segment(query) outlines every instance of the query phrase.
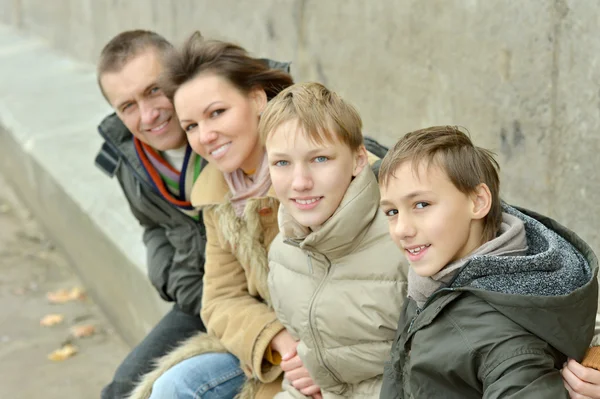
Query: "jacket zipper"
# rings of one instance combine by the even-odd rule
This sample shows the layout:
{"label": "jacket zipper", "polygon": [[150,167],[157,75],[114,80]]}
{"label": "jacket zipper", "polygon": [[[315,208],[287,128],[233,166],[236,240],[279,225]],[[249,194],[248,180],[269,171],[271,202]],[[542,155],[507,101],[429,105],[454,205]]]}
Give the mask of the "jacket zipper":
{"label": "jacket zipper", "polygon": [[[331,263],[327,257],[323,255],[327,261],[327,265],[325,275],[319,284],[312,297],[309,306],[309,321],[308,325],[311,336],[313,340],[316,344],[315,349],[319,362],[333,377],[338,384],[342,384],[341,378],[328,366],[324,360],[321,349],[323,344],[321,337],[314,327],[314,308],[317,296],[320,294],[329,276],[331,267]],[[308,254],[309,259],[312,257]],[[311,262],[311,269],[312,267],[312,260]]]}

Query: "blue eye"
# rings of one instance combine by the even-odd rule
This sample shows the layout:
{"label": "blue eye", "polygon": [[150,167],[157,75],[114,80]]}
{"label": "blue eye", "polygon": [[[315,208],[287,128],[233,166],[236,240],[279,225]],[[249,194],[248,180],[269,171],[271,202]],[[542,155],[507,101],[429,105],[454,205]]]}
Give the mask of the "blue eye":
{"label": "blue eye", "polygon": [[314,159],[314,161],[317,163],[322,163],[328,161],[328,157],[324,156],[319,156]]}
{"label": "blue eye", "polygon": [[160,91],[160,88],[156,86],[154,87],[150,90],[150,94],[154,94]]}
{"label": "blue eye", "polygon": [[274,167],[275,166],[281,167],[289,165],[289,162],[288,161],[280,160],[281,161],[277,161],[274,163]]}
{"label": "blue eye", "polygon": [[384,214],[388,217],[392,217],[398,214],[398,210],[396,209],[392,209],[390,210],[384,211]]}
{"label": "blue eye", "polygon": [[188,132],[195,128],[198,125],[195,123],[191,123],[193,124],[190,124],[184,127],[184,129],[187,133]]}
{"label": "blue eye", "polygon": [[419,202],[415,204],[415,208],[419,209],[423,209],[431,204],[427,203],[428,202]]}

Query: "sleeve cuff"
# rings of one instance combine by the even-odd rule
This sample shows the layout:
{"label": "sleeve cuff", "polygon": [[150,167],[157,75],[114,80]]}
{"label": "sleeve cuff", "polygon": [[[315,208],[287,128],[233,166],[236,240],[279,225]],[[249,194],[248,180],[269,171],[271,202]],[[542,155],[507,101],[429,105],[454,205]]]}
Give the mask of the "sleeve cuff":
{"label": "sleeve cuff", "polygon": [[264,329],[257,339],[254,346],[252,363],[252,367],[254,374],[261,382],[266,383],[274,381],[281,373],[281,368],[270,361],[269,361],[267,352],[271,351],[273,355],[275,352],[270,349],[270,342],[284,327],[279,321],[275,320]]}
{"label": "sleeve cuff", "polygon": [[582,365],[585,367],[592,368],[596,370],[600,370],[600,346],[589,347],[586,353],[582,362]]}

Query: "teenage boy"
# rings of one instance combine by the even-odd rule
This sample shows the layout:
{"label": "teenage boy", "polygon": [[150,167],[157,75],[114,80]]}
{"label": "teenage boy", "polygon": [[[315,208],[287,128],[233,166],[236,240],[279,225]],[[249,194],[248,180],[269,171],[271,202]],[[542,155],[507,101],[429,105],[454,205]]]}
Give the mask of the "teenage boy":
{"label": "teenage boy", "polygon": [[567,358],[582,359],[593,336],[598,292],[597,274],[598,262],[590,247],[574,233],[550,219],[530,211],[509,206],[500,201],[498,167],[491,152],[473,145],[469,137],[455,127],[439,126],[412,132],[403,137],[383,160],[380,171],[381,207],[388,219],[390,235],[409,261],[408,301],[401,317],[393,347],[391,363],[386,365],[381,398],[569,398],[560,371]]}
{"label": "teenage boy", "polygon": [[278,217],[280,234],[272,243],[269,253],[269,289],[273,306],[278,318],[297,342],[296,351],[282,354],[281,366],[285,373],[284,391],[276,395],[278,399],[310,396],[327,398],[378,398],[381,386],[384,362],[387,358],[406,293],[407,265],[400,252],[389,238],[385,218],[378,208],[379,192],[375,175],[369,166],[369,156],[363,143],[362,122],[356,110],[337,95],[318,83],[301,83],[287,88],[271,101],[262,115],[259,128],[266,147],[272,186],[280,203]]}

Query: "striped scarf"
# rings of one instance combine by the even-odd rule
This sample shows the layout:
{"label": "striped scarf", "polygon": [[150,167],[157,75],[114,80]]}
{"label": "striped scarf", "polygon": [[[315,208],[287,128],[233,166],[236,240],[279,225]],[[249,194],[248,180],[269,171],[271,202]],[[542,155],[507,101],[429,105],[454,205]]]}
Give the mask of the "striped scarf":
{"label": "striped scarf", "polygon": [[193,207],[190,201],[191,190],[194,183],[201,171],[202,166],[201,157],[192,151],[189,144],[186,149],[183,165],[181,172],[172,167],[155,149],[135,138],[134,141],[136,152],[141,163],[156,191],[166,200],[182,212],[195,220],[199,220],[199,211]]}

